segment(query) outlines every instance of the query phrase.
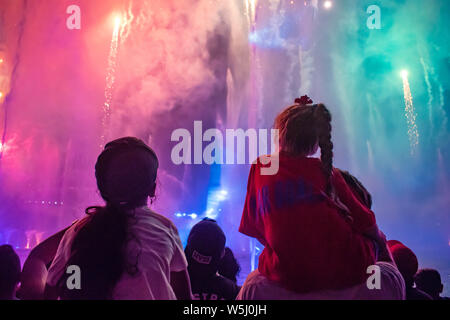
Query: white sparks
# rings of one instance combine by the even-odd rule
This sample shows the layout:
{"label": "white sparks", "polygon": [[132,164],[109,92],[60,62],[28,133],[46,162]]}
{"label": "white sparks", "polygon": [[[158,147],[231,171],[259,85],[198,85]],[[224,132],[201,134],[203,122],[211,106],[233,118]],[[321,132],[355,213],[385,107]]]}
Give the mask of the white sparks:
{"label": "white sparks", "polygon": [[408,73],[405,69],[401,73],[403,80],[403,86],[405,105],[405,116],[407,120],[408,128],[408,133],[410,144],[411,150],[411,154],[414,155],[417,149],[419,142],[419,135],[418,128],[416,122],[416,114],[414,109],[412,96],[409,84],[408,77]]}
{"label": "white sparks", "polygon": [[114,21],[114,27],[108,60],[108,64],[106,80],[105,95],[105,101],[103,105],[102,131],[103,130],[101,138],[102,148],[106,142],[106,138],[108,133],[108,126],[111,114],[111,107],[113,98],[113,94],[115,81],[115,77],[117,58],[119,38],[119,33],[121,25],[121,17],[116,17]]}

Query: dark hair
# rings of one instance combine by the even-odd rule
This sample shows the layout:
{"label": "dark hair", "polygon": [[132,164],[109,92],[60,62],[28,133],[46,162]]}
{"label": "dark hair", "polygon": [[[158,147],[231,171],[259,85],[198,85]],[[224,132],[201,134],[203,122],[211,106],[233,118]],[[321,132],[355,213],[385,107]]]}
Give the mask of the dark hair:
{"label": "dark hair", "polygon": [[133,219],[132,213],[133,209],[145,205],[148,197],[154,195],[158,165],[158,160],[154,151],[138,138],[126,137],[108,143],[98,158],[95,168],[98,189],[106,203],[106,207],[90,207],[86,209],[87,219],[84,224],[80,225],[72,244],[70,258],[66,266],[73,265],[79,266],[82,274],[81,279],[81,290],[67,290],[66,285],[67,274],[59,280],[60,293],[61,299],[81,299],[85,300],[98,299],[111,299],[115,286],[124,272],[134,275],[137,271],[137,255],[133,265],[125,251],[127,243],[135,237],[127,231]]}
{"label": "dark hair", "polygon": [[322,104],[305,104],[308,102],[312,102],[309,98],[305,99],[296,99],[296,103],[283,111],[275,118],[274,128],[279,130],[280,146],[281,150],[293,155],[307,155],[313,152],[317,145],[320,146],[322,167],[327,180],[326,191],[328,195],[332,195],[333,191],[331,180],[333,165],[333,144],[331,140],[331,133],[332,129],[331,122],[332,118],[328,109]]}
{"label": "dark hair", "polygon": [[241,269],[241,268],[231,249],[227,247],[226,246],[224,255],[221,260],[219,264],[219,268],[218,270],[219,274],[231,280],[236,283],[237,281],[237,277]]}
{"label": "dark hair", "polygon": [[347,184],[349,185],[352,191],[357,197],[361,202],[364,205],[368,208],[371,209],[372,205],[372,199],[371,195],[364,186],[355,176],[351,175],[348,171],[340,170],[339,170]]}
{"label": "dark hair", "polygon": [[429,294],[434,298],[438,297],[442,290],[442,286],[441,277],[437,270],[433,269],[425,268],[427,269],[420,269],[414,277],[415,283],[417,288]]}
{"label": "dark hair", "polygon": [[14,250],[11,245],[2,245],[0,248],[0,299],[11,299],[15,288],[20,280],[21,267],[20,263],[20,259]]}

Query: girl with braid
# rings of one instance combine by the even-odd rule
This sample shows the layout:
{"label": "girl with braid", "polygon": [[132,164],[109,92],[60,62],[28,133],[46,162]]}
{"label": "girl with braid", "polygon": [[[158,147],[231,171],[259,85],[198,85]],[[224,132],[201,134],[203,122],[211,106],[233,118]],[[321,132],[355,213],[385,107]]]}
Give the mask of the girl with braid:
{"label": "girl with braid", "polygon": [[[260,241],[265,247],[259,258],[258,271],[268,279],[277,283],[289,290],[299,293],[347,288],[368,281],[367,267],[375,263],[377,247],[385,241],[383,234],[377,228],[374,213],[357,198],[345,181],[339,170],[333,168],[333,144],[331,140],[331,114],[323,104],[314,104],[306,95],[276,116],[274,127],[279,130],[279,153],[270,157],[279,157],[279,171],[274,175],[261,175],[261,168],[266,166],[263,161],[258,161],[252,165],[248,181],[247,194],[239,231]],[[317,152],[320,147],[321,159],[310,157]]]}

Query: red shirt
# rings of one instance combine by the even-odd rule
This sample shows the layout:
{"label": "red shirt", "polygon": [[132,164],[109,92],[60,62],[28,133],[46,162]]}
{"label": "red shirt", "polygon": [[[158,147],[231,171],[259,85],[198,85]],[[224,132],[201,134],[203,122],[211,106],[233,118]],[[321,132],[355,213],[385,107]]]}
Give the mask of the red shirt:
{"label": "red shirt", "polygon": [[346,220],[337,205],[325,193],[326,181],[319,158],[291,157],[281,152],[279,158],[279,172],[274,175],[260,175],[260,168],[266,166],[259,162],[252,165],[248,181],[247,194],[239,231],[247,235],[258,239],[265,247],[259,258],[259,271],[269,279],[278,282],[286,288],[301,293],[329,289],[341,289],[365,282],[369,276],[366,272],[368,266],[375,263],[375,256],[372,241],[362,235],[364,231],[376,223],[374,213],[359,202],[338,170],[334,169],[332,180],[336,194],[340,200],[349,210],[353,221]]}

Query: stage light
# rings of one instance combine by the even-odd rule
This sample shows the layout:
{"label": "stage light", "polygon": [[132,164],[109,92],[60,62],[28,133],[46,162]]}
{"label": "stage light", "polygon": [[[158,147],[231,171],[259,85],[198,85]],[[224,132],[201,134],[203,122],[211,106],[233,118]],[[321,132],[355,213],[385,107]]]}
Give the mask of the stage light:
{"label": "stage light", "polygon": [[218,192],[215,195],[215,199],[220,202],[226,200],[228,193],[226,190],[222,190]]}
{"label": "stage light", "polygon": [[0,141],[0,153],[4,152],[3,151],[3,145]]}
{"label": "stage light", "polygon": [[199,214],[193,213],[190,214],[178,212],[174,214],[177,218],[188,217],[189,217],[194,220],[197,219],[198,215]]}
{"label": "stage light", "polygon": [[3,92],[0,92],[0,100],[3,96]]}
{"label": "stage light", "polygon": [[1,65],[4,61],[3,58],[0,58],[0,63]]}
{"label": "stage light", "polygon": [[209,208],[206,212],[206,217],[212,219],[216,219],[218,215],[218,212],[213,208]]}
{"label": "stage light", "polygon": [[333,5],[333,2],[328,0],[326,2],[325,0],[323,5],[325,9],[331,9]]}

